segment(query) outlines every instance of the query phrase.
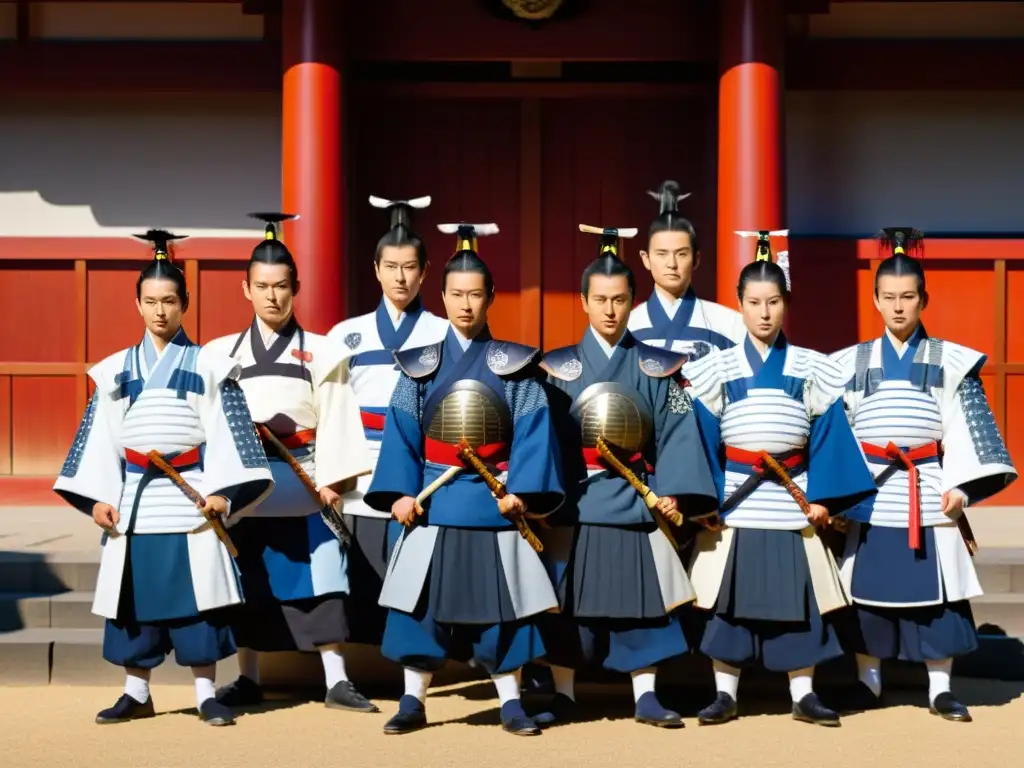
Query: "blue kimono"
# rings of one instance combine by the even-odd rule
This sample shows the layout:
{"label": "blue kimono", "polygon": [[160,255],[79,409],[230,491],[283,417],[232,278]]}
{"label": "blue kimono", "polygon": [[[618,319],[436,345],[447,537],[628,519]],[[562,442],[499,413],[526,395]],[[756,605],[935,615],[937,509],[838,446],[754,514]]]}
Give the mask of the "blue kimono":
{"label": "blue kimono", "polygon": [[147,454],[154,449],[204,498],[216,494],[228,499],[230,518],[242,517],[273,489],[272,473],[255,433],[244,395],[236,382],[240,369],[229,359],[192,343],[182,329],[159,353],[148,332],[138,345],[111,355],[88,371],[96,388],[53,490],[89,516],[96,502],[117,508],[120,517],[114,529],[106,533],[92,612],[105,618],[103,658],[119,666],[148,669],[159,665],[173,648],[178,665],[204,667],[236,652],[227,620],[229,607],[242,603],[242,590],[233,560],[193,502],[150,461]]}
{"label": "blue kimono", "polygon": [[[700,532],[689,572],[697,594],[697,605],[712,612],[700,649],[711,658],[739,668],[756,662],[773,671],[792,671],[812,666],[843,654],[828,614],[847,605],[833,557],[809,523],[796,497],[827,507],[831,515],[840,514],[876,491],[874,483],[843,413],[841,398],[844,382],[838,366],[818,352],[789,345],[781,332],[763,357],[750,341],[683,366],[706,434],[711,435],[717,419],[722,500],[720,515],[727,529],[721,533]],[[764,451],[782,466],[797,488],[787,489],[763,460]]]}
{"label": "blue kimono", "polygon": [[[546,652],[537,627],[537,615],[557,607],[556,597],[540,557],[520,535],[513,523],[501,515],[488,486],[471,470],[466,468],[423,501],[424,512],[395,544],[379,602],[389,610],[382,646],[382,655],[406,666],[432,672],[448,657],[477,659],[491,674],[510,672]],[[452,328],[441,343],[396,353],[395,359],[403,371],[387,413],[377,472],[364,500],[375,509],[386,512],[399,497],[415,497],[452,466],[462,467],[453,444],[427,436],[449,429],[461,392],[474,391],[477,404],[486,400],[486,417],[454,427],[455,432],[471,438],[470,431],[504,435],[501,439],[476,447],[493,474],[535,514],[550,514],[564,499],[559,456],[547,400],[533,364],[537,349],[491,339],[487,328],[464,348]]]}
{"label": "blue kimono", "polygon": [[562,613],[550,619],[545,637],[549,661],[560,666],[578,667],[596,661],[612,671],[631,672],[649,667],[689,650],[676,609],[696,598],[674,545],[676,533],[650,509],[635,489],[600,457],[594,448],[591,431],[581,428],[595,413],[585,410],[589,395],[605,390],[614,398],[627,398],[648,423],[650,434],[639,450],[612,449],[656,494],[676,496],[684,516],[708,514],[717,507],[716,487],[689,399],[674,378],[685,357],[637,342],[627,330],[613,349],[588,328],[580,344],[548,352],[541,366],[549,373],[550,399],[557,415],[570,501],[556,514],[555,527],[545,534],[545,554],[558,592]]}

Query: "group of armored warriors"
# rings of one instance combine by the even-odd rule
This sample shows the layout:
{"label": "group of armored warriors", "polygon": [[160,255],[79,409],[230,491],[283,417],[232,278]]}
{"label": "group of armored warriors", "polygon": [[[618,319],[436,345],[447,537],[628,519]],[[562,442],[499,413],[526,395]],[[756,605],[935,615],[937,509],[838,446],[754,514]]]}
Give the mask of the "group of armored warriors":
{"label": "group of armored warriors", "polygon": [[[887,328],[882,336],[829,355],[790,344],[782,330],[791,290],[786,254],[772,255],[770,231],[751,232],[757,253],[738,278],[738,311],[696,297],[690,282],[700,254],[696,230],[678,211],[679,185],[664,181],[640,259],[656,285],[648,300],[637,304],[634,275],[619,250],[638,230],[580,225],[600,240],[598,256],[582,273],[580,304],[590,323],[577,344],[547,352],[490,336],[487,318],[496,290],[477,238],[498,233],[496,224],[439,224],[458,243],[441,276],[445,319],[424,310],[420,295],[429,260],[411,220],[431,199],[369,201],[391,217],[373,259],[383,295],[376,312],[343,321],[325,336],[303,331],[292,310],[301,283],[294,258],[277,233],[287,214],[256,214],[267,226],[240,278],[255,315],[249,327],[200,347],[180,327],[189,300],[184,274],[170,259],[171,232],[150,230],[156,257],[139,274],[136,303],[147,328],[138,344],[108,357],[89,372],[96,388],[54,490],[103,528],[103,555],[93,611],[106,618],[103,657],[126,670],[125,692],[96,722],[121,723],[155,715],[149,675],[169,654],[193,671],[199,717],[211,726],[232,724],[235,710],[263,702],[259,653],[280,650],[316,651],[323,662],[327,707],[365,713],[380,712],[349,680],[342,644],[369,643],[403,668],[404,693],[383,732],[398,735],[424,728],[430,676],[449,659],[468,661],[492,677],[503,729],[530,736],[576,717],[575,671],[596,667],[630,675],[638,723],[681,728],[684,718],[661,704],[655,689],[657,666],[688,653],[701,653],[713,667],[717,695],[697,716],[702,726],[735,720],[740,670],[756,666],[788,674],[795,720],[840,726],[840,711],[880,706],[882,660],[897,658],[927,665],[930,712],[956,722],[972,718],[950,690],[951,660],[978,645],[969,600],[981,594],[972,559],[976,546],[964,509],[1000,491],[1017,477],[980,384],[983,354],[927,335],[920,319],[928,299],[915,228],[889,228],[879,236],[886,253],[874,277],[874,302]],[[855,654],[859,679],[842,707],[828,707],[813,690],[814,667],[846,653]],[[524,669],[548,673],[551,694],[529,712],[521,701]],[[215,689],[216,663],[238,652],[239,678]]]}

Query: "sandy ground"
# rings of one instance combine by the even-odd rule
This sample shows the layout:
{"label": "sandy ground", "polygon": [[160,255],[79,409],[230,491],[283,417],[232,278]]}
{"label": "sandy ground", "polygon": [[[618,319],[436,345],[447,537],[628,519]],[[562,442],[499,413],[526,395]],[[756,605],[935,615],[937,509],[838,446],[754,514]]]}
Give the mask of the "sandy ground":
{"label": "sandy ground", "polygon": [[792,721],[784,700],[741,699],[742,719],[720,727],[700,727],[690,718],[683,730],[665,731],[633,723],[627,687],[582,686],[579,698],[586,703],[585,721],[549,730],[539,737],[519,738],[501,732],[490,683],[465,684],[432,690],[427,706],[432,727],[406,736],[383,736],[380,728],[394,710],[394,700],[377,699],[383,711],[379,716],[327,711],[320,702],[274,701],[256,712],[240,715],[236,727],[212,728],[197,721],[191,687],[154,687],[154,700],[161,715],[149,721],[101,727],[91,722],[95,712],[113,703],[119,692],[110,688],[68,687],[0,688],[0,762],[5,768],[46,767],[219,768],[288,766],[350,768],[481,766],[504,768],[663,766],[826,766],[832,768],[878,766],[948,768],[1019,765],[1024,744],[1019,727],[1024,718],[1023,683],[957,680],[954,689],[972,709],[974,724],[948,723],[926,712],[923,692],[900,692],[889,709],[846,716],[840,729],[828,729]]}

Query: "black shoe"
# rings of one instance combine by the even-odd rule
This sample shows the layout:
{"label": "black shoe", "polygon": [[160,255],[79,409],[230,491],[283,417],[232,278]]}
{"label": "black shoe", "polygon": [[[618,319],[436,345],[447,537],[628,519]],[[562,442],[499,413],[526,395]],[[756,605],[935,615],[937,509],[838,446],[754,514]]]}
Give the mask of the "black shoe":
{"label": "black shoe", "polygon": [[882,701],[881,696],[876,696],[872,690],[862,682],[858,681],[855,687],[851,689],[844,697],[844,709],[849,712],[861,712],[876,709],[882,707]]}
{"label": "black shoe", "polygon": [[328,708],[367,713],[379,713],[380,709],[359,692],[350,681],[345,680],[334,685],[327,693],[325,699],[325,706]]}
{"label": "black shoe", "polygon": [[814,692],[806,695],[798,702],[793,704],[792,716],[795,720],[830,727],[839,727],[841,723],[839,714],[825,706]]}
{"label": "black shoe", "polygon": [[718,692],[716,698],[713,702],[698,713],[698,724],[703,725],[713,725],[725,723],[738,718],[738,706],[736,700],[729,694],[725,692]]}
{"label": "black shoe", "polygon": [[680,728],[684,726],[681,715],[662,706],[653,692],[649,692],[642,695],[636,704],[635,713],[635,721],[653,726],[665,728]]}
{"label": "black shoe", "polygon": [[576,711],[576,702],[564,694],[557,693],[549,700],[547,704],[540,708],[531,716],[535,723],[543,728],[552,725],[558,725],[570,722],[575,719]]}
{"label": "black shoe", "polygon": [[518,736],[526,736],[541,735],[541,730],[533,719],[526,715],[519,700],[511,700],[501,706],[501,716],[502,726],[505,731]]}
{"label": "black shoe", "polygon": [[96,724],[111,724],[124,723],[133,720],[155,717],[155,711],[151,695],[145,703],[140,703],[125,692],[117,701],[115,705],[98,713],[95,719]]}
{"label": "black shoe", "polygon": [[203,702],[199,707],[199,719],[206,724],[213,726],[224,726],[233,725],[235,721],[232,711],[226,706],[215,699],[211,698]]}
{"label": "black shoe", "polygon": [[521,690],[524,694],[537,695],[555,695],[555,688],[551,671],[549,667],[537,664],[526,664],[522,670],[522,677]]}
{"label": "black shoe", "polygon": [[973,719],[969,712],[968,708],[960,702],[949,692],[945,692],[938,694],[930,707],[930,713],[941,717],[946,720],[958,722],[972,722]]}
{"label": "black shoe", "polygon": [[246,707],[259,705],[264,701],[263,691],[260,684],[245,676],[240,676],[236,681],[217,689],[215,697],[217,702],[228,707]]}
{"label": "black shoe", "polygon": [[423,704],[413,696],[403,695],[399,702],[399,711],[384,725],[383,732],[387,735],[396,735],[409,733],[427,727],[427,721]]}

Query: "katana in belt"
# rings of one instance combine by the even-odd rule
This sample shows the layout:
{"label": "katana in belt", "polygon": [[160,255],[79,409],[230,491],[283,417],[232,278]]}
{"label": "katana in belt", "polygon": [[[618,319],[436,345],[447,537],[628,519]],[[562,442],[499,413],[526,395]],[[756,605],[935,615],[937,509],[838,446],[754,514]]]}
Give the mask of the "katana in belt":
{"label": "katana in belt", "polygon": [[660,499],[640,478],[615,455],[603,437],[598,437],[595,444],[595,448],[602,459],[634,488],[651,511],[657,524],[674,548],[678,549],[678,545],[671,531],[667,526],[666,519],[677,526],[682,526],[685,517],[678,510],[672,513],[666,514],[656,507]]}
{"label": "katana in belt", "polygon": [[272,447],[282,460],[285,461],[298,478],[311,497],[320,508],[320,515],[324,522],[340,542],[343,547],[347,548],[351,545],[352,535],[341,514],[331,505],[324,503],[313,481],[290,451],[265,424],[257,424],[256,429],[263,440]]}
{"label": "katana in belt", "polygon": [[206,505],[206,499],[190,485],[184,479],[169,462],[167,462],[158,450],[152,450],[147,453],[147,457],[153,466],[155,466],[177,485],[188,498],[199,507],[211,527],[221,542],[226,548],[231,557],[235,558],[239,555],[220,517],[214,512],[209,512],[205,509]]}
{"label": "katana in belt", "polygon": [[[471,469],[482,478],[485,484],[497,500],[501,499],[508,495],[506,486],[497,479],[489,470],[464,437],[459,443],[458,456]],[[530,545],[538,553],[543,551],[543,545],[530,528],[527,522],[522,515],[515,515],[512,519],[520,534]]]}

